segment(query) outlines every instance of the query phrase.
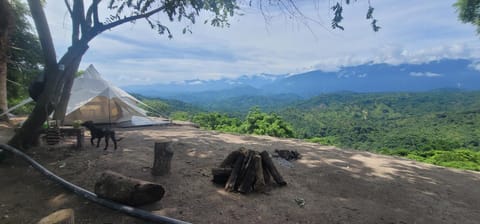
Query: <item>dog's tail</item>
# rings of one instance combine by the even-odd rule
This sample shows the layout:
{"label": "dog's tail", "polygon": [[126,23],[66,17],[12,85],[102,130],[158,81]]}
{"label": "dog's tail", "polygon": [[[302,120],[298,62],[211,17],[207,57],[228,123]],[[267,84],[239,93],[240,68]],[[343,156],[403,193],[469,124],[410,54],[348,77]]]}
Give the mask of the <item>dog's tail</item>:
{"label": "dog's tail", "polygon": [[118,142],[120,141],[125,138],[121,137],[115,140]]}

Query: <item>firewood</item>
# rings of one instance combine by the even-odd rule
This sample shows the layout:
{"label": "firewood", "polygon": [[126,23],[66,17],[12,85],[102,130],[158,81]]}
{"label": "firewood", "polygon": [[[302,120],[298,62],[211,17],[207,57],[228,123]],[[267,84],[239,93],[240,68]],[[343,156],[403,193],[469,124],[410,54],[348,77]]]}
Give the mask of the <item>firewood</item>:
{"label": "firewood", "polygon": [[227,182],[229,177],[232,172],[232,168],[212,168],[213,182],[217,184],[223,185]]}
{"label": "firewood", "polygon": [[242,154],[238,156],[238,157],[234,164],[232,171],[229,178],[228,179],[226,184],[225,185],[225,190],[228,191],[233,191],[235,190],[235,186],[239,173],[242,168],[243,163],[245,158],[245,155]]}
{"label": "firewood", "polygon": [[229,168],[233,167],[236,160],[241,154],[244,154],[243,150],[246,150],[243,147],[238,150],[231,152],[225,159],[221,164],[219,167],[224,168],[231,167]]}
{"label": "firewood", "polygon": [[165,192],[164,188],[160,185],[155,183],[124,176],[124,175],[111,171],[107,171],[102,173],[100,177],[95,184],[95,193],[100,197],[105,198],[122,203],[129,205],[136,206],[148,204],[159,200],[162,198]]}
{"label": "firewood", "polygon": [[246,163],[244,163],[244,168],[243,170],[244,172],[238,187],[238,191],[242,193],[248,193],[252,191],[253,191],[253,186],[255,182],[256,175],[255,156],[259,154],[252,150],[250,150],[248,154],[248,158]]}
{"label": "firewood", "polygon": [[241,184],[246,176],[247,170],[249,166],[253,161],[254,155],[255,155],[255,151],[251,150],[249,150],[245,158],[238,176],[237,180],[235,184],[234,188],[236,191]]}
{"label": "firewood", "polygon": [[266,169],[264,163],[263,165],[263,161],[262,163],[263,173],[265,185],[267,185],[271,184],[271,176],[268,170]]}
{"label": "firewood", "polygon": [[262,158],[263,165],[264,167],[263,168],[267,170],[272,176],[276,183],[281,186],[285,186],[287,184],[274,165],[272,160],[268,152],[266,151],[264,151],[260,153],[260,154]]}
{"label": "firewood", "polygon": [[265,187],[264,170],[263,172],[262,160],[260,155],[255,155],[254,162],[255,160],[255,169],[256,167],[255,174],[255,179],[254,190],[257,191],[264,191]]}

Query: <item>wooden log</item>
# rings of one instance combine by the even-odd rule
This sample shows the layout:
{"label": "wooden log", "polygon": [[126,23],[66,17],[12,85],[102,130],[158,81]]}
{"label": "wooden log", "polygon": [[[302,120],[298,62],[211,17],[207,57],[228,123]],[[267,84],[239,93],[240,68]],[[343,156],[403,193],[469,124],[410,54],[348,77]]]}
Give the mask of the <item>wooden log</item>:
{"label": "wooden log", "polygon": [[242,154],[238,156],[238,157],[234,164],[232,171],[225,185],[225,190],[228,191],[234,191],[238,176],[241,170],[243,163],[244,163],[245,155]]}
{"label": "wooden log", "polygon": [[243,183],[244,180],[247,175],[247,170],[249,167],[252,162],[253,164],[253,159],[256,152],[252,150],[248,150],[247,154],[245,158],[239,174],[234,188],[236,189],[234,190],[238,190],[239,186]]}
{"label": "wooden log", "polygon": [[222,185],[224,186],[228,180],[229,177],[232,171],[232,168],[212,168],[213,182],[217,184]]}
{"label": "wooden log", "polygon": [[165,191],[163,187],[158,184],[129,177],[123,175],[112,171],[107,171],[102,173],[100,177],[95,184],[95,193],[100,197],[105,198],[122,203],[133,206],[138,206],[148,204],[160,200],[164,195]]}
{"label": "wooden log", "polygon": [[75,224],[74,211],[73,209],[61,209],[63,210],[59,210],[41,219],[37,224]]}
{"label": "wooden log", "polygon": [[267,185],[271,184],[271,176],[269,172],[265,167],[263,163],[262,161],[262,163],[263,173],[265,185]]}
{"label": "wooden log", "polygon": [[238,187],[238,191],[242,193],[248,193],[253,191],[253,187],[255,183],[256,175],[256,167],[255,158],[258,154],[257,152],[253,151],[249,151],[249,155],[247,163],[245,165],[245,172],[241,182]]}
{"label": "wooden log", "polygon": [[260,154],[262,158],[263,166],[264,169],[268,170],[268,171],[272,176],[276,183],[281,186],[285,186],[287,184],[276,168],[268,152],[266,151],[264,151],[260,153]]}
{"label": "wooden log", "polygon": [[159,176],[164,175],[170,172],[171,162],[173,155],[172,145],[171,142],[166,141],[168,142],[155,142],[154,155],[154,162],[153,166],[151,170],[151,174],[155,176]]}
{"label": "wooden log", "polygon": [[254,190],[257,191],[264,191],[266,186],[265,183],[264,174],[261,156],[259,155],[255,155],[254,161],[256,170],[255,171],[255,177]]}
{"label": "wooden log", "polygon": [[231,167],[229,168],[233,167],[236,160],[241,154],[244,154],[244,149],[243,147],[238,150],[231,152],[223,161],[219,167],[224,168]]}

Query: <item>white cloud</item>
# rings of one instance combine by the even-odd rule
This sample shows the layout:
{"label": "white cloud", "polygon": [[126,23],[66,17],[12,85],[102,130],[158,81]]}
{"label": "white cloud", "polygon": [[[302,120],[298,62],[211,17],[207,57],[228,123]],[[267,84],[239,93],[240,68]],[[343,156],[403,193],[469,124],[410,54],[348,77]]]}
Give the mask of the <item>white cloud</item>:
{"label": "white cloud", "polygon": [[472,62],[469,66],[471,68],[475,70],[480,71],[480,61],[474,61],[476,62]]}
{"label": "white cloud", "polygon": [[429,77],[431,78],[436,77],[440,77],[444,75],[442,75],[437,73],[427,72],[410,72],[409,75],[415,77]]}

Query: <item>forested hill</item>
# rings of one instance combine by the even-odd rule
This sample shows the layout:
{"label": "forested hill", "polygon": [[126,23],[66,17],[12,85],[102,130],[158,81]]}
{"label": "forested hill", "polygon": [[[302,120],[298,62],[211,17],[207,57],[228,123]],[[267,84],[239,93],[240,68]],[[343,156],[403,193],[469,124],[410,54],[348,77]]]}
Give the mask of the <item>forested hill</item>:
{"label": "forested hill", "polygon": [[[283,137],[293,137],[323,144],[409,157],[410,158],[439,165],[476,170],[480,170],[480,91],[464,91],[444,89],[427,92],[413,93],[360,93],[344,92],[320,95],[306,100],[296,100],[288,99],[289,103],[282,102],[280,98],[272,99],[254,97],[250,100],[245,96],[224,104],[204,105],[209,108],[199,108],[176,102],[171,107],[166,100],[162,106],[173,119],[190,120],[197,123],[203,128],[221,131],[268,135]],[[256,106],[248,111],[244,111],[246,105]],[[149,99],[150,104],[157,101]]]}
{"label": "forested hill", "polygon": [[444,90],[439,90],[422,93],[371,93],[367,94],[349,93],[341,93],[321,95],[299,103],[279,112],[286,121],[292,124],[297,137],[304,138],[315,138],[320,142],[367,150],[392,149],[402,149],[419,150],[469,148],[478,149],[480,140],[480,92]]}

